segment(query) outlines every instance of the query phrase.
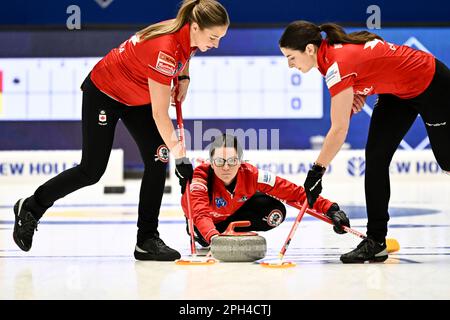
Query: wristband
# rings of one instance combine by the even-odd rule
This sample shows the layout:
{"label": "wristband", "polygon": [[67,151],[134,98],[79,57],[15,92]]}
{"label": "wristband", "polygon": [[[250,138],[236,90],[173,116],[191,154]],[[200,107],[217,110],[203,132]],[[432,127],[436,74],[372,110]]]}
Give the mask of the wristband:
{"label": "wristband", "polygon": [[181,75],[179,76],[178,77],[178,81],[185,80],[186,80],[186,79],[190,81],[190,77],[187,75]]}
{"label": "wristband", "polygon": [[325,173],[326,169],[327,168],[317,163],[314,163],[311,169],[312,171],[317,172],[323,175]]}

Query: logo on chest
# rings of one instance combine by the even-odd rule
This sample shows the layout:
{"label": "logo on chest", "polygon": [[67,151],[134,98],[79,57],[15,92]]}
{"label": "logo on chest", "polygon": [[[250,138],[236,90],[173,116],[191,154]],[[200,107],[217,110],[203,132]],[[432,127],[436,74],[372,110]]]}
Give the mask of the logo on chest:
{"label": "logo on chest", "polygon": [[215,203],[217,208],[225,207],[227,204],[227,202],[221,197],[216,197],[215,199]]}
{"label": "logo on chest", "polygon": [[245,196],[242,196],[239,200],[238,198],[238,202],[246,202],[248,199],[248,197],[244,195]]}

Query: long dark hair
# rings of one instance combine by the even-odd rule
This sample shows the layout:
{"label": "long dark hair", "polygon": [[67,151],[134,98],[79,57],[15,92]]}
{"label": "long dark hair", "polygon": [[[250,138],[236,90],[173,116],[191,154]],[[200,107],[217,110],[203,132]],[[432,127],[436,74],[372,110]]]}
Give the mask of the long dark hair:
{"label": "long dark hair", "polygon": [[[224,147],[227,148],[233,148],[236,150],[239,160],[242,160],[243,154],[243,150],[236,136],[227,134],[221,134],[223,135],[216,136],[214,140],[211,144],[209,148],[209,155],[211,163],[216,149]],[[212,202],[212,192],[214,177],[214,172],[211,165],[208,172],[207,184],[209,201]]]}
{"label": "long dark hair", "polygon": [[321,32],[326,33],[326,39],[330,45],[341,43],[361,44],[376,39],[384,40],[376,34],[366,31],[360,31],[347,34],[341,26],[333,23],[327,23],[319,25],[306,21],[293,21],[286,27],[279,41],[279,46],[282,48],[287,48],[303,52],[308,44],[312,44],[319,47],[322,41],[322,37]]}
{"label": "long dark hair", "polygon": [[228,26],[230,22],[228,14],[224,6],[215,0],[183,0],[180,8],[175,19],[165,21],[153,24],[141,30],[136,33],[140,40],[145,40],[166,34],[174,33],[182,28],[187,22],[191,23],[196,22],[202,30],[206,28],[217,26]]}

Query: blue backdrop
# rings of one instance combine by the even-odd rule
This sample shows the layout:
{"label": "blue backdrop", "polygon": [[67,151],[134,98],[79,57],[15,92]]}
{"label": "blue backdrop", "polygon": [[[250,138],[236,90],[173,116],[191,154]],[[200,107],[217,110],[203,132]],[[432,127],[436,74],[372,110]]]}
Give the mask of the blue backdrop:
{"label": "blue backdrop", "polygon": [[[380,7],[382,23],[390,24],[445,23],[450,23],[450,4],[448,0],[411,1],[405,0],[390,1],[386,0],[358,0],[338,1],[332,0],[310,1],[288,0],[279,1],[267,0],[219,0],[228,9],[233,24],[283,24],[300,18],[317,22],[332,21],[364,25],[368,16],[366,12],[368,6],[375,4]],[[172,18],[176,13],[180,0],[114,0],[104,9],[94,0],[16,0],[14,1],[2,1],[0,8],[0,24],[7,25],[48,25],[64,27],[67,19],[66,8],[71,5],[78,5],[81,10],[83,24],[148,24],[160,20]],[[107,4],[111,0],[96,0],[101,3]]]}
{"label": "blue backdrop", "polygon": [[[132,31],[123,31],[117,32],[110,30],[102,32],[96,31],[70,32],[66,31],[54,32],[0,32],[0,57],[31,56],[101,56],[132,34]],[[50,121],[28,122],[0,122],[0,150],[22,149],[77,149],[81,147],[81,131],[79,122],[54,122]],[[280,129],[280,149],[298,149],[310,147],[309,138],[315,135],[325,135],[329,127],[330,95],[324,85],[324,118],[315,120],[294,120],[290,119],[268,120],[211,120],[203,122],[203,129],[216,128],[223,130],[230,128],[253,129]],[[209,55],[280,55],[277,43],[283,29],[231,29],[223,40],[219,49],[210,51]],[[450,65],[450,28],[384,28],[376,32],[388,41],[399,44],[407,43],[413,47],[429,51],[448,66]],[[353,148],[364,148],[366,140],[370,118],[368,114],[362,112],[352,118],[348,141]],[[114,146],[125,149],[125,162],[128,168],[140,165],[140,157],[137,149],[124,128],[119,125]],[[423,123],[418,119],[404,140],[414,149],[427,138]],[[193,121],[185,121],[186,128],[193,131]],[[375,97],[369,97],[367,101],[369,106],[373,106]],[[356,30],[349,28],[348,32]]]}

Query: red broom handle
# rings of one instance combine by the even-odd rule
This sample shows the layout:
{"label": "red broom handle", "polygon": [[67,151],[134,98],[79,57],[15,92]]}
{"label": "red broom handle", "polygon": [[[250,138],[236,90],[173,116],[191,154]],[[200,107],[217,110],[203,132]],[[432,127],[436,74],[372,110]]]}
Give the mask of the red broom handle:
{"label": "red broom handle", "polygon": [[[177,99],[179,93],[178,80],[175,76],[174,81],[175,91],[175,95],[174,99],[176,110],[177,122],[178,140],[182,143],[182,147],[186,152],[185,136],[183,120],[181,102]],[[196,256],[196,252],[194,236],[194,229],[192,213],[191,207],[190,196],[190,184],[188,180],[187,182],[185,192],[186,192],[188,220],[188,228],[190,235],[190,240],[191,254]]]}
{"label": "red broom handle", "polygon": [[294,223],[286,240],[279,254],[280,260],[282,260],[296,230],[308,206],[308,203],[306,199],[305,200],[303,204],[303,205],[300,209],[300,211]]}

